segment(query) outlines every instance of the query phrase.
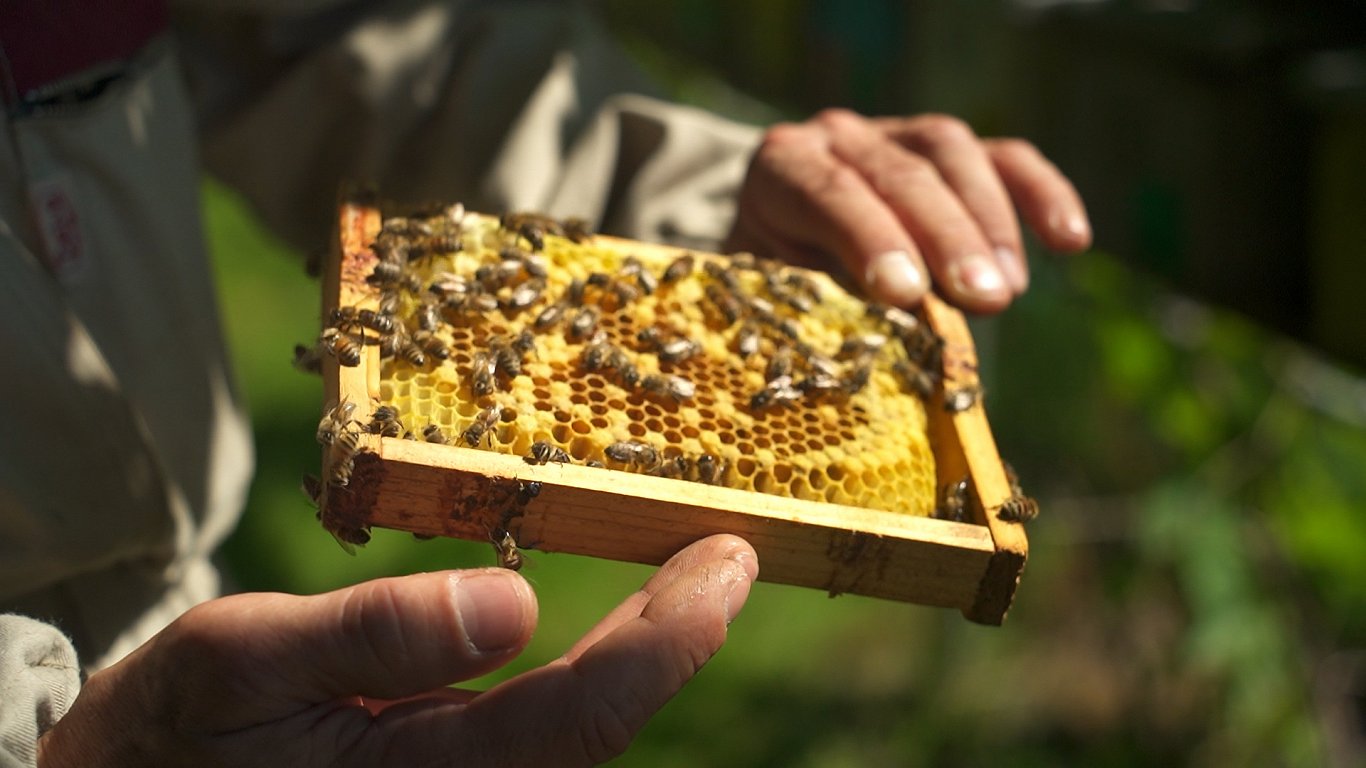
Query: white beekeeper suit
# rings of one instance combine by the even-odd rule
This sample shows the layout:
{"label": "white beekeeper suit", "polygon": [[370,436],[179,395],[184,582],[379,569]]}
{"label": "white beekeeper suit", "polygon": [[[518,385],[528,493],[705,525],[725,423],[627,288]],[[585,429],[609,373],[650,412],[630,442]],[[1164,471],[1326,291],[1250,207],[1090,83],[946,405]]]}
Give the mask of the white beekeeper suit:
{"label": "white beekeeper suit", "polygon": [[[227,367],[199,216],[198,185],[202,166],[242,192],[271,227],[301,248],[327,242],[340,183],[373,180],[386,197],[409,201],[460,200],[478,210],[526,209],[586,217],[605,232],[713,246],[724,236],[757,130],[639,95],[641,85],[605,37],[573,3],[399,0],[387,3],[189,3],[166,10],[157,0],[75,14],[68,3],[14,0],[0,10],[0,61],[9,129],[0,140],[0,357],[7,362],[0,394],[0,620],[0,766],[34,764],[34,740],[64,713],[78,691],[80,668],[93,672],[119,659],[187,609],[218,594],[218,577],[209,558],[239,516],[251,470],[250,434]],[[91,38],[100,41],[87,61],[69,54]]]}

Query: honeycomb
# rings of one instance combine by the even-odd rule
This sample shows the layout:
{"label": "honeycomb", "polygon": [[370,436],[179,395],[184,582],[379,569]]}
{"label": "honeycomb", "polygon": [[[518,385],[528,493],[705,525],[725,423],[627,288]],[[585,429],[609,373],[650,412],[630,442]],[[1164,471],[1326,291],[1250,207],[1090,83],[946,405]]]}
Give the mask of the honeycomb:
{"label": "honeycomb", "polygon": [[347,365],[360,345],[377,344],[381,347],[381,401],[386,408],[364,426],[369,432],[520,455],[530,462],[565,461],[760,492],[915,515],[934,513],[936,476],[923,397],[934,370],[934,335],[912,315],[863,303],[824,274],[790,267],[742,253],[725,257],[591,235],[579,224],[524,213],[495,218],[465,212],[459,205],[421,215],[387,218],[372,247],[381,262],[367,280],[379,295],[378,312],[343,306],[332,315],[320,345]]}

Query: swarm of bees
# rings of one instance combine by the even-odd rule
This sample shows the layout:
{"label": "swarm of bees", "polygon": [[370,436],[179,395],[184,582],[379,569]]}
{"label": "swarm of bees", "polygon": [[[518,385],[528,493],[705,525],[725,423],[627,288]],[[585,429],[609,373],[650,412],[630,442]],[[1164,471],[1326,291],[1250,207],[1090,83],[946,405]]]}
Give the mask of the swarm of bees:
{"label": "swarm of bees", "polygon": [[[331,407],[319,425],[319,442],[333,446],[326,484],[346,486],[357,437],[363,433],[516,454],[532,464],[571,463],[920,515],[943,510],[926,430],[925,404],[941,384],[943,340],[914,314],[892,307],[863,303],[826,276],[745,253],[725,257],[663,248],[633,250],[635,244],[595,236],[585,222],[517,212],[497,219],[468,213],[458,205],[385,220],[371,247],[377,261],[366,281],[373,300],[330,311],[315,345],[296,349],[295,367],[313,371],[325,355],[343,366],[357,366],[369,349],[378,349],[382,398],[365,423],[354,421],[355,403]],[[980,388],[948,394],[944,407],[950,411],[969,409],[980,400]],[[513,560],[517,546],[502,529],[489,535],[503,560]]]}

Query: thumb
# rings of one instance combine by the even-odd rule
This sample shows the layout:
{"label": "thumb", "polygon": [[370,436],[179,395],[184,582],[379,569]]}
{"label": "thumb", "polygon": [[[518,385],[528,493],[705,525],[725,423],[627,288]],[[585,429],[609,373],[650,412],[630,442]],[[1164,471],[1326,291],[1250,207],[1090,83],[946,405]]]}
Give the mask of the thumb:
{"label": "thumb", "polygon": [[184,716],[201,718],[200,727],[234,729],[277,720],[319,703],[352,696],[400,699],[484,674],[500,667],[526,647],[538,618],[535,595],[522,577],[506,569],[474,569],[375,580],[325,594],[306,597],[275,594],[246,594],[209,602],[188,612],[158,637],[156,650],[164,653],[184,686],[201,674],[201,683],[188,693]]}

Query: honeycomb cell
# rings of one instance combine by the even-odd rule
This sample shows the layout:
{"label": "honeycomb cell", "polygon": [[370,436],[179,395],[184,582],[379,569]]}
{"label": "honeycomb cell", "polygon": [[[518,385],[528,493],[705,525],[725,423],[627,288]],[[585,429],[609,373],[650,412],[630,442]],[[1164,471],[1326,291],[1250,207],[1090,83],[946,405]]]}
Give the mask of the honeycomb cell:
{"label": "honeycomb cell", "polygon": [[[569,452],[576,462],[600,460],[607,445],[625,439],[646,442],[688,459],[711,452],[728,468],[720,482],[737,488],[919,514],[929,514],[934,504],[934,459],[925,433],[925,405],[892,374],[892,365],[910,354],[904,345],[889,343],[867,356],[874,371],[863,388],[851,395],[804,383],[817,372],[843,378],[855,364],[838,353],[844,339],[867,334],[893,335],[893,326],[824,275],[766,263],[740,265],[699,253],[693,274],[646,293],[623,259],[630,252],[658,279],[682,251],[625,248],[592,239],[579,243],[550,234],[541,253],[549,267],[541,297],[522,311],[505,302],[527,278],[521,273],[503,285],[484,286],[505,305],[487,313],[448,300],[437,335],[449,343],[451,359],[417,368],[397,354],[382,361],[379,398],[397,408],[406,427],[434,424],[455,435],[465,430],[485,406],[502,406],[502,423],[478,449],[525,454],[536,440],[550,441]],[[459,232],[462,250],[435,254],[407,266],[424,288],[421,296],[399,286],[402,323],[409,335],[418,330],[416,313],[438,275],[454,276],[472,285],[478,268],[502,264],[502,247],[527,244],[490,218],[470,215]],[[598,313],[591,330],[575,335],[569,317],[538,330],[536,320],[546,308],[568,300],[574,279],[585,281],[582,296],[573,302]],[[753,396],[772,384],[765,375],[771,359],[793,351],[795,361],[783,403],[757,412],[750,407]],[[700,344],[700,354],[670,363],[659,358],[660,346],[636,336],[644,328],[654,328],[663,342],[685,337]],[[587,346],[599,343],[619,352],[597,371],[584,371]],[[810,311],[798,311],[782,300],[783,292],[815,284]],[[644,390],[642,378],[659,374],[682,377],[674,393]],[[758,328],[758,350],[743,359],[738,352],[741,327]],[[498,361],[491,384],[474,370],[479,354]],[[442,232],[454,232],[451,220],[438,216],[427,225]],[[475,397],[475,386],[489,386],[492,391]]]}

